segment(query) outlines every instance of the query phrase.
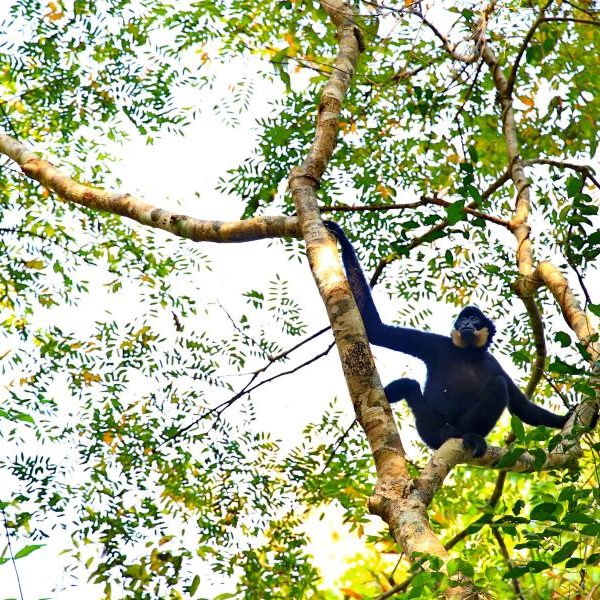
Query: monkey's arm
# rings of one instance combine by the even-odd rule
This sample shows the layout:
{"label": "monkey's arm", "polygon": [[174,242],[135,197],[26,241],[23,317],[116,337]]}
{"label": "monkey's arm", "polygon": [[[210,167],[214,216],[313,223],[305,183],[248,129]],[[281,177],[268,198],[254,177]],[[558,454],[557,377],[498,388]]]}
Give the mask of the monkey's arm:
{"label": "monkey's arm", "polygon": [[519,417],[523,422],[534,426],[541,425],[559,429],[563,427],[571,413],[564,415],[559,415],[547,410],[542,407],[531,402],[512,380],[505,374],[509,397],[509,411]]}
{"label": "monkey's arm", "polygon": [[352,245],[339,225],[331,221],[325,221],[325,226],[338,240],[342,249],[342,258],[349,284],[363,320],[369,341],[374,344],[385,347],[411,355],[424,360],[433,358],[440,347],[449,342],[446,337],[413,329],[388,325],[382,322],[375,305],[369,286]]}

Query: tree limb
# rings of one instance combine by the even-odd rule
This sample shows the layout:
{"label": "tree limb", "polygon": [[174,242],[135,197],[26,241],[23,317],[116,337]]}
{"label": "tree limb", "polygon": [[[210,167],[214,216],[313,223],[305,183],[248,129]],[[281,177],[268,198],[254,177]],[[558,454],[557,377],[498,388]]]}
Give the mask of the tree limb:
{"label": "tree limb", "polygon": [[130,195],[111,192],[79,183],[67,176],[53,165],[27,149],[25,145],[7,135],[0,134],[0,151],[19,165],[26,176],[37,181],[66,201],[96,210],[112,213],[129,218],[143,225],[164,230],[177,236],[195,241],[230,243],[251,241],[261,239],[283,237],[299,237],[299,230],[296,218],[285,216],[267,216],[231,222],[202,220],[168,211],[146,203]]}

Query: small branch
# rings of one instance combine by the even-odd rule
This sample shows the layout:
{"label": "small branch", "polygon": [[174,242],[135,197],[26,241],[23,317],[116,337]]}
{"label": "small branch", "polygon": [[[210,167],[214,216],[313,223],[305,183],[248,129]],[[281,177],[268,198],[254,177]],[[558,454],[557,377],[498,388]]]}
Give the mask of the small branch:
{"label": "small branch", "polygon": [[290,348],[284,351],[279,354],[274,356],[269,359],[269,363],[262,368],[254,372],[257,373],[263,372],[273,364],[277,362],[286,357],[294,351],[298,349],[307,343],[315,339],[332,328],[328,326],[323,328],[312,334]]}
{"label": "small branch", "polygon": [[442,43],[444,49],[456,60],[466,64],[473,64],[478,60],[479,56],[476,54],[462,54],[457,51],[457,44],[452,43],[449,38],[445,35],[430,21],[423,15],[419,13],[415,13],[423,22]]}
{"label": "small branch", "polygon": [[[358,212],[379,211],[396,210],[411,209],[426,205],[436,205],[448,208],[453,203],[437,197],[423,197],[418,201],[401,204],[381,204],[354,206],[340,205],[324,206],[320,208],[321,212]],[[462,207],[463,211],[476,217],[510,229],[510,223],[505,220],[482,212],[474,209],[469,206]]]}
{"label": "small branch", "polygon": [[595,186],[600,190],[600,181],[595,176],[595,171],[591,166],[583,165],[550,159],[537,158],[539,159],[535,159],[523,160],[523,165],[528,166],[538,164],[554,166],[558,168],[574,170],[581,173],[581,174],[590,179]]}
{"label": "small branch", "polygon": [[266,384],[271,382],[281,377],[294,373],[307,366],[315,362],[328,354],[335,344],[333,341],[325,350],[297,366],[286,371],[281,372],[254,385],[252,385],[260,372],[260,370],[255,373],[251,379],[242,389],[229,399],[207,410],[187,425],[178,430],[172,435],[163,439],[157,446],[157,448],[176,439],[197,426],[205,419],[214,414],[221,416],[224,411],[245,395],[247,395]]}
{"label": "small branch", "polygon": [[7,541],[7,547],[9,555],[15,574],[20,600],[24,600],[22,588],[19,574],[11,543],[9,528],[5,510],[1,509],[3,520],[4,527]]}
{"label": "small branch", "polygon": [[257,217],[248,220],[227,222],[202,220],[168,211],[146,203],[128,194],[120,194],[81,184],[64,174],[50,163],[27,149],[25,145],[7,135],[0,134],[0,151],[19,165],[26,176],[39,182],[65,201],[96,210],[108,212],[129,218],[143,225],[164,230],[177,236],[195,241],[220,242],[226,243],[251,241],[261,239],[283,237],[299,237],[299,230],[296,218],[287,216]]}
{"label": "small branch", "polygon": [[[411,250],[421,245],[431,238],[432,235],[445,229],[448,225],[448,219],[443,219],[437,224],[428,229],[426,233],[420,236],[414,238],[410,241],[408,249]],[[382,273],[386,266],[401,257],[397,254],[389,254],[381,259],[373,273],[370,282],[371,288],[376,285]],[[506,170],[502,175],[485,190],[481,194],[482,200],[485,200],[503,186],[510,178],[510,170]],[[472,202],[465,207],[471,209],[477,206],[477,202]]]}
{"label": "small branch", "polygon": [[321,474],[324,473],[337,453],[337,451],[341,445],[347,437],[352,428],[357,424],[357,420],[353,418],[353,420],[349,426],[342,434],[338,439],[332,451],[321,472]]}
{"label": "small branch", "polygon": [[[491,527],[492,533],[498,545],[503,558],[509,570],[513,568],[513,563],[508,552],[506,545],[500,533],[496,527]],[[513,588],[515,592],[516,597],[520,600],[525,600],[521,590],[520,585],[517,578],[513,578],[512,581]]]}
{"label": "small branch", "polygon": [[508,96],[512,95],[513,90],[520,63],[521,60],[536,30],[543,21],[545,13],[549,7],[553,0],[549,0],[541,9],[536,19],[531,26],[518,50],[509,75],[505,92]]}
{"label": "small branch", "polygon": [[570,17],[547,17],[543,19],[543,22],[571,22],[575,23],[591,25],[596,26],[600,26],[600,21],[596,20],[590,20],[578,18]]}

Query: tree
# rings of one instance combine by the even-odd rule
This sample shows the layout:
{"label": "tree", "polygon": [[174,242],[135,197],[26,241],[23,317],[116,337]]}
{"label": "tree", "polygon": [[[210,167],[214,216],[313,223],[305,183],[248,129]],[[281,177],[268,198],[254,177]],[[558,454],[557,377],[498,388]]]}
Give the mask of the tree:
{"label": "tree", "polygon": [[[2,202],[4,372],[10,382],[0,414],[7,449],[3,462],[15,492],[1,499],[7,536],[34,539],[15,553],[6,547],[3,563],[32,553],[55,519],[72,534],[71,552],[107,596],[140,598],[194,596],[200,587],[199,563],[238,579],[237,596],[252,598],[327,597],[306,549],[304,510],[337,501],[361,533],[367,509],[386,524],[369,543],[402,553],[392,573],[344,591],[345,596],[465,597],[593,594],[598,588],[598,533],[597,441],[585,436],[598,410],[598,336],[593,322],[600,309],[588,287],[600,249],[597,223],[599,182],[591,166],[597,154],[598,77],[598,16],[591,2],[425,6],[413,1],[398,7],[376,3],[215,1],[173,6],[161,0],[47,3],[23,0],[10,3],[2,46]],[[576,410],[560,435],[538,428],[527,430],[514,418],[508,446],[491,446],[483,458],[473,460],[454,439],[417,465],[409,464],[332,240],[322,225],[321,214],[332,215],[368,247],[373,286],[381,281],[405,304],[401,320],[422,327],[431,316],[432,297],[457,307],[475,298],[505,321],[499,347],[519,367],[531,367],[526,392],[544,401],[563,402]],[[204,333],[188,283],[204,262],[190,242],[247,242],[267,238],[300,238],[329,318],[361,434],[341,424],[334,404],[282,461],[279,445],[262,431],[249,403],[235,418],[222,413],[272,378],[266,372],[307,340],[283,346],[271,328],[255,331],[252,316],[230,317],[230,334],[219,340]],[[227,174],[219,189],[245,200],[241,221],[201,221],[111,190],[107,144],[135,129],[153,144],[164,130],[182,132],[195,113],[180,107],[177,94],[207,90],[221,66],[237,57],[262,56],[265,76],[280,81],[284,90],[271,115],[261,120],[255,154]],[[130,322],[99,314],[91,332],[56,324],[61,306],[79,306],[100,276],[117,299],[127,285],[146,308],[144,318]],[[271,298],[255,289],[246,294],[252,310],[273,312],[289,335],[306,335],[283,281],[275,278]],[[264,361],[238,390],[225,379],[220,362],[243,368],[252,357]],[[252,81],[245,76],[218,109],[224,116],[245,105]],[[167,315],[173,327],[167,333],[158,322]],[[494,491],[485,503],[479,497],[488,487]],[[505,487],[507,479],[528,488]]]}

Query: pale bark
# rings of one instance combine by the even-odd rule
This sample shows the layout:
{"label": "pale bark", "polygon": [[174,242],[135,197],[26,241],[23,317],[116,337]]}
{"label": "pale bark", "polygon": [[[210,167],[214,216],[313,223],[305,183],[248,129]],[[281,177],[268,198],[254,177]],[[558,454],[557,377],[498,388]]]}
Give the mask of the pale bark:
{"label": "pale bark", "polygon": [[230,222],[220,221],[202,220],[168,211],[146,203],[128,194],[115,193],[79,183],[63,173],[53,165],[32,152],[23,144],[7,135],[0,134],[0,152],[18,164],[25,175],[57,194],[63,200],[89,208],[124,216],[146,226],[154,227],[193,241],[220,242],[243,242],[267,238],[286,237],[299,237],[298,223],[296,217],[278,216],[268,216]]}
{"label": "pale bark", "polygon": [[[393,536],[407,556],[412,557],[416,552],[436,555],[444,559],[449,556],[442,543],[432,530],[427,517],[426,506],[413,491],[414,485],[409,476],[404,452],[396,425],[376,370],[362,321],[344,274],[337,252],[337,246],[322,224],[316,194],[319,182],[335,147],[340,110],[356,66],[361,47],[360,32],[354,21],[354,14],[349,5],[341,1],[328,1],[321,4],[336,27],[339,44],[339,52],[333,69],[320,100],[314,141],[304,162],[292,171],[289,184],[296,208],[301,229],[306,242],[309,261],[313,275],[329,316],[357,419],[365,432],[373,454],[378,478],[374,494],[368,503],[371,512],[380,516],[388,525]],[[448,595],[477,598],[477,592],[469,581],[461,580],[462,585],[449,590]]]}
{"label": "pale bark", "polygon": [[486,43],[482,52],[482,57],[490,69],[497,92],[502,113],[502,130],[507,153],[509,171],[517,192],[514,213],[511,222],[511,230],[517,241],[517,263],[519,274],[523,277],[530,276],[533,270],[533,254],[528,220],[531,208],[529,184],[525,174],[523,161],[520,154],[513,104],[508,83],[495,55]]}
{"label": "pale bark", "polygon": [[331,157],[336,143],[340,110],[354,72],[360,51],[360,29],[355,25],[353,11],[345,2],[323,2],[322,6],[336,27],[339,41],[339,53],[320,100],[314,141],[303,163],[292,170],[289,185],[297,211],[300,225],[307,247],[307,252],[311,269],[331,322],[346,379],[358,420],[365,431],[373,452],[378,475],[381,480],[402,482],[401,487],[408,484],[408,471],[399,435],[376,370],[362,321],[346,280],[337,251],[337,245],[322,224],[316,194],[318,184]]}

